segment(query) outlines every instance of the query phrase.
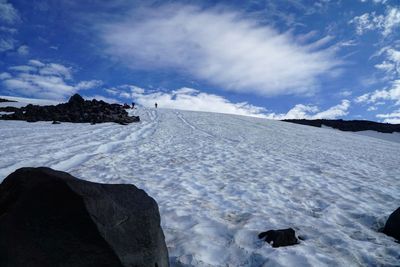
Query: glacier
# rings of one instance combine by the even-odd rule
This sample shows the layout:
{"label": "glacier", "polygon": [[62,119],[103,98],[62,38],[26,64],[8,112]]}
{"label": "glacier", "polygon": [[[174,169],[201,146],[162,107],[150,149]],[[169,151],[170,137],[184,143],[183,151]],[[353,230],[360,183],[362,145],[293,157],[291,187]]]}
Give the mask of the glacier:
{"label": "glacier", "polygon": [[[54,125],[48,122],[29,123],[18,121],[0,121],[0,180],[18,168],[44,166],[68,172],[79,178],[102,183],[131,183],[143,189],[157,201],[170,257],[171,266],[400,266],[400,244],[380,232],[390,213],[400,206],[400,143],[367,136],[264,119],[223,114],[162,109],[137,108],[130,113],[141,117],[141,122],[125,126],[109,123],[92,125],[65,123]],[[256,237],[260,231],[292,227],[304,240],[298,245],[276,249]]]}

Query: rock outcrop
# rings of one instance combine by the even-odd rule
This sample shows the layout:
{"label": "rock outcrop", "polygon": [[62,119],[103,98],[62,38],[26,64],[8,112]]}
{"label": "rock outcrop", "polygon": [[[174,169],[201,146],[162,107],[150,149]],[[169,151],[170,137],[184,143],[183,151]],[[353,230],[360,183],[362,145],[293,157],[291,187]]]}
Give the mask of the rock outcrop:
{"label": "rock outcrop", "polygon": [[400,132],[400,124],[392,124],[375,122],[371,121],[361,120],[353,120],[349,121],[341,120],[331,120],[319,119],[315,120],[297,119],[282,120],[288,122],[299,124],[312,126],[316,127],[320,127],[323,125],[336,129],[344,131],[350,131],[354,132],[361,131],[371,130],[379,132],[386,133]]}
{"label": "rock outcrop", "polygon": [[41,106],[29,104],[25,107],[19,109],[13,108],[9,110],[1,110],[7,112],[13,112],[15,113],[0,116],[0,119],[7,120],[22,120],[30,122],[45,121],[73,122],[76,123],[96,123],[113,122],[121,124],[127,124],[140,121],[139,116],[128,116],[127,112],[122,105],[116,104],[109,104],[103,101],[93,100],[84,100],[80,95],[76,94],[70,98],[68,102],[54,106]]}
{"label": "rock outcrop", "polygon": [[396,240],[400,242],[400,207],[392,213],[389,217],[387,221],[383,230],[383,232],[387,235],[394,237]]}
{"label": "rock outcrop", "polygon": [[258,235],[259,239],[263,239],[265,242],[269,243],[272,247],[277,248],[277,247],[294,245],[299,243],[298,239],[296,237],[295,232],[292,228],[288,228],[288,229],[275,230],[271,230],[264,232],[263,232]]}
{"label": "rock outcrop", "polygon": [[16,101],[7,99],[1,98],[0,99],[0,103],[5,102],[18,102]]}
{"label": "rock outcrop", "polygon": [[160,218],[157,203],[143,191],[132,185],[112,184],[99,184],[78,179],[64,172],[55,171],[48,168],[22,168],[9,175],[0,186],[0,266],[109,266],[140,266],[159,267],[168,266],[168,255],[163,232],[160,225]]}

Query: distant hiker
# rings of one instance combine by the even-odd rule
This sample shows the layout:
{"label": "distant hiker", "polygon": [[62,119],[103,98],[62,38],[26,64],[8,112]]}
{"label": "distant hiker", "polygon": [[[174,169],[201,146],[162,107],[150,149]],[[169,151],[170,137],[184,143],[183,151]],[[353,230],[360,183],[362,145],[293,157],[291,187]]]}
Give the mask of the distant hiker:
{"label": "distant hiker", "polygon": [[135,102],[132,102],[132,109],[136,108],[135,107]]}
{"label": "distant hiker", "polygon": [[159,107],[158,106],[157,102],[156,104],[155,102],[155,108]]}

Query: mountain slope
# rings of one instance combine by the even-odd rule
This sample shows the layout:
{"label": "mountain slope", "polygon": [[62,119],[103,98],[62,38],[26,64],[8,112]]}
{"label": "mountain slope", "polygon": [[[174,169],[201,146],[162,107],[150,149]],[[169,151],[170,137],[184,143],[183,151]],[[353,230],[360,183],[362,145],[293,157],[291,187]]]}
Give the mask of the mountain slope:
{"label": "mountain slope", "polygon": [[[18,121],[0,121],[0,137],[2,141],[0,148],[0,179],[21,166],[46,166],[69,172],[78,177],[92,181],[110,183],[132,183],[145,190],[158,202],[172,266],[358,266],[395,265],[399,263],[400,255],[399,244],[377,231],[384,223],[389,214],[400,205],[400,144],[374,138],[325,129],[254,118],[220,114],[156,109],[138,109],[133,112],[141,118],[141,123],[124,126],[109,124],[94,125],[65,123],[58,125],[42,122],[32,124]],[[275,249],[257,240],[257,234],[263,230],[293,227],[305,240],[300,245]]]}

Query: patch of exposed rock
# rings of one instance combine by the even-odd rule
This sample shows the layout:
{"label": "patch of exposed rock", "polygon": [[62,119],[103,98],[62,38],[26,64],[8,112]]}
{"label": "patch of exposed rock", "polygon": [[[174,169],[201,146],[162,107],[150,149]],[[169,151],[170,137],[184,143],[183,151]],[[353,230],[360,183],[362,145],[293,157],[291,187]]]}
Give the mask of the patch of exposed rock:
{"label": "patch of exposed rock", "polygon": [[7,99],[1,98],[0,99],[0,103],[7,102],[18,102],[16,101]]}
{"label": "patch of exposed rock", "polygon": [[354,132],[361,131],[371,130],[379,132],[386,133],[400,132],[400,124],[396,124],[382,123],[372,121],[360,120],[353,120],[349,121],[341,120],[333,120],[319,119],[315,120],[297,119],[282,120],[288,122],[299,124],[312,126],[317,127],[322,127],[322,125],[336,129],[344,131],[350,131]]}
{"label": "patch of exposed rock", "polygon": [[0,116],[0,119],[5,120],[21,120],[30,122],[45,121],[74,122],[72,123],[96,123],[113,122],[121,124],[127,124],[140,121],[139,116],[129,116],[127,111],[123,107],[122,105],[116,104],[110,104],[101,100],[99,101],[95,99],[91,100],[85,100],[78,94],[73,95],[67,103],[49,106],[41,106],[29,104],[25,107],[19,108],[8,107],[0,109],[0,111],[7,112],[15,112],[12,114],[8,114]]}

